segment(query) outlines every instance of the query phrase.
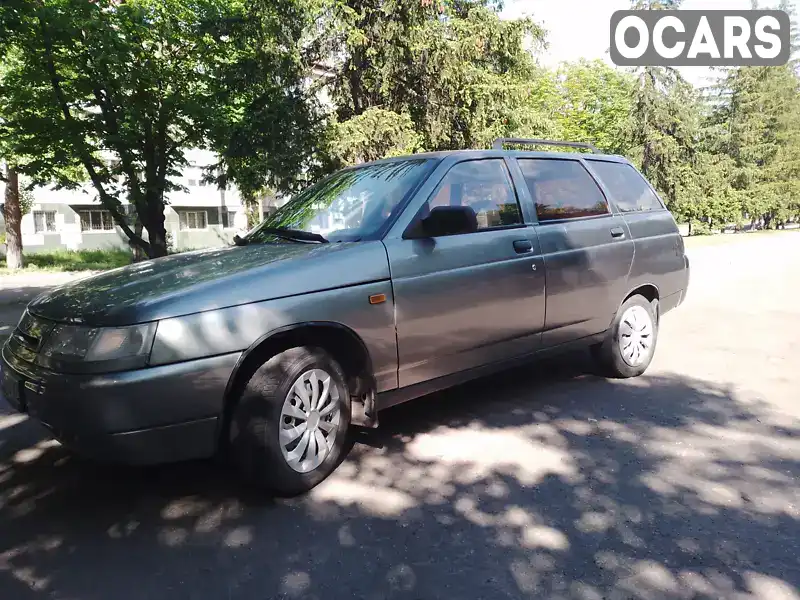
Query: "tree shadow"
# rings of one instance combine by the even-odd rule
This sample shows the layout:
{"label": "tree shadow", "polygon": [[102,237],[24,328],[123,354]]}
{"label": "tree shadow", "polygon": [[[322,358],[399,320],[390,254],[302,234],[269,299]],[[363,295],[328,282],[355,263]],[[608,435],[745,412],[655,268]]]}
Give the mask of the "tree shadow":
{"label": "tree shadow", "polygon": [[0,446],[0,587],[8,597],[22,600],[56,596],[75,598],[522,598],[794,598],[800,581],[796,560],[800,463],[800,422],[761,402],[714,383],[670,375],[615,381],[589,375],[584,353],[469,383],[384,412],[380,429],[361,432],[352,453],[332,477],[306,497],[283,502],[261,498],[239,487],[224,467],[198,462],[146,469],[101,466],[75,458],[52,442],[37,440],[25,421],[0,430],[0,442],[12,436],[15,443]]}

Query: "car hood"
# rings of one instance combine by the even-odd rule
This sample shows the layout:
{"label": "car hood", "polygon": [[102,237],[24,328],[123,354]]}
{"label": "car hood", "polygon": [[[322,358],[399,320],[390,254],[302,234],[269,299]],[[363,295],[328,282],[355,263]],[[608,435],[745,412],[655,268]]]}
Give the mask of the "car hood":
{"label": "car hood", "polygon": [[330,289],[389,278],[388,260],[382,242],[368,242],[319,244],[287,243],[218,248],[185,253],[138,263],[96,275],[58,287],[34,299],[28,306],[31,313],[56,321],[111,326],[138,323],[231,306]]}

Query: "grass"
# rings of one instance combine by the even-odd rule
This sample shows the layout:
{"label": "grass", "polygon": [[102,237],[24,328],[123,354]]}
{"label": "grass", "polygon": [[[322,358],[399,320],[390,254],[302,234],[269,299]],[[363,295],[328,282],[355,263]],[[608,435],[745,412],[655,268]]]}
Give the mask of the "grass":
{"label": "grass", "polygon": [[109,249],[107,250],[57,250],[45,252],[25,253],[24,258],[25,267],[21,270],[11,271],[4,267],[0,267],[0,275],[7,275],[13,273],[26,273],[42,271],[51,272],[70,272],[91,270],[96,271],[107,270],[131,264],[133,258],[131,253],[122,249]]}

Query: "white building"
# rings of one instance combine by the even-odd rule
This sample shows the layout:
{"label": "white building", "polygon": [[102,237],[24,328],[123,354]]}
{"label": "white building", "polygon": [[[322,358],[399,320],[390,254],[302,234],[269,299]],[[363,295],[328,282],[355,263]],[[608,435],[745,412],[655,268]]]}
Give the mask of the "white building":
{"label": "white building", "polygon": [[[77,190],[57,190],[50,187],[38,187],[33,190],[33,203],[29,212],[22,219],[21,226],[24,252],[30,252],[58,249],[90,249],[129,248],[127,237],[113,221],[110,213],[100,204],[96,190],[89,183]],[[176,191],[166,194],[165,226],[174,248],[181,250],[224,245],[231,242],[235,234],[246,230],[247,224],[239,192],[233,185],[222,191],[216,185],[203,183],[204,168],[214,162],[214,154],[201,150],[191,150],[186,154],[189,164],[173,182],[185,187],[187,191]],[[0,182],[0,199],[4,198],[5,186]],[[0,213],[0,232],[6,230]],[[127,211],[127,201],[123,199],[123,206]]]}

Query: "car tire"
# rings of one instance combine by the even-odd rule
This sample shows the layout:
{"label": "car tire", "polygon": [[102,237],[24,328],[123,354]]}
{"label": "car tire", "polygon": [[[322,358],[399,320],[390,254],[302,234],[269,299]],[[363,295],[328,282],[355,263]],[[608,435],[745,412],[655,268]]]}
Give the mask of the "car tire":
{"label": "car tire", "polygon": [[345,453],[351,416],[350,397],[343,371],[336,361],[322,349],[309,347],[295,347],[274,356],[256,370],[250,378],[232,412],[228,435],[228,450],[235,465],[249,482],[277,496],[290,497],[307,492],[326,478],[337,466]]}
{"label": "car tire", "polygon": [[656,347],[658,332],[657,301],[651,302],[641,295],[634,295],[627,299],[619,308],[603,342],[591,347],[592,354],[603,376],[617,378],[627,378],[639,376],[645,372],[652,360]]}

